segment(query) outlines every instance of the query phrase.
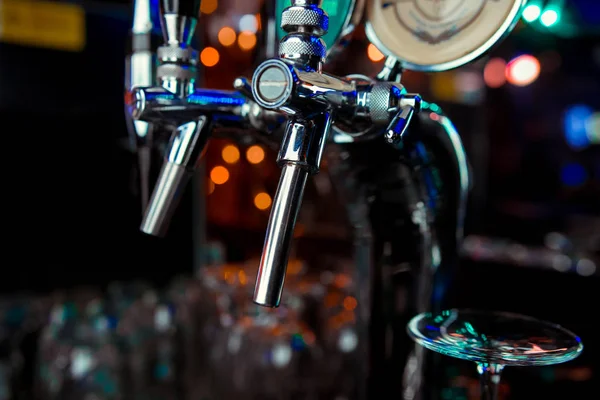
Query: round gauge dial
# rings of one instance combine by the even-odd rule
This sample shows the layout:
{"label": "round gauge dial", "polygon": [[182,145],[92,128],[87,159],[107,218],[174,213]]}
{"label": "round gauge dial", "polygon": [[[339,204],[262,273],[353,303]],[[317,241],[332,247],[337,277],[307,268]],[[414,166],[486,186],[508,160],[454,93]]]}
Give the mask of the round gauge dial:
{"label": "round gauge dial", "polygon": [[[354,24],[358,22],[362,8],[360,5],[363,0],[322,0],[322,9],[329,15],[329,27],[328,31],[322,38],[325,42],[328,49],[328,53],[338,45],[340,40],[351,32]],[[279,41],[287,34],[281,27],[281,17],[283,10],[291,5],[291,0],[276,0],[276,21],[278,28],[277,35]]]}
{"label": "round gauge dial", "polygon": [[441,71],[458,67],[480,56],[507,34],[518,20],[522,8],[526,0],[367,0],[367,24],[366,29],[369,39],[383,52],[400,60],[407,69],[423,71]]}

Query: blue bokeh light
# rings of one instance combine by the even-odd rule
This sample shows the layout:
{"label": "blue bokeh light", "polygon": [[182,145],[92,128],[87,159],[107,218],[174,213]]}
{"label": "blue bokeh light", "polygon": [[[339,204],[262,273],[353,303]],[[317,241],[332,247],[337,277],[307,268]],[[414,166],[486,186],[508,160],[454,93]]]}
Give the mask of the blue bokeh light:
{"label": "blue bokeh light", "polygon": [[577,149],[584,148],[590,145],[590,141],[588,135],[587,136],[586,122],[593,114],[593,109],[586,105],[574,105],[567,109],[564,115],[564,127],[565,139],[570,146]]}
{"label": "blue bokeh light", "polygon": [[568,163],[562,167],[560,175],[561,175],[561,180],[564,185],[570,187],[575,187],[580,186],[585,183],[588,177],[587,171],[581,164],[577,163]]}

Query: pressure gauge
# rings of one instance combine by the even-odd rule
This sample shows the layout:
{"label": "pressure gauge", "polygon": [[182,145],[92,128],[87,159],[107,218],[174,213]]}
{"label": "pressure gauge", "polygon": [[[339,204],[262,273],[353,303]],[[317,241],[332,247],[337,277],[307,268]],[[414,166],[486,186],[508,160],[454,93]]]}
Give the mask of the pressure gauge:
{"label": "pressure gauge", "polygon": [[397,58],[406,69],[421,71],[443,71],[459,67],[479,57],[505,36],[516,24],[526,0],[367,0],[367,15],[366,32],[369,40],[385,54]]}
{"label": "pressure gauge", "polygon": [[[364,0],[323,0],[321,8],[329,15],[329,27],[328,31],[322,38],[326,43],[328,50],[328,58],[333,54],[344,48],[355,27],[361,20],[364,4]],[[278,29],[277,30],[277,37],[280,41],[287,33],[281,27],[281,17],[283,10],[291,5],[291,0],[276,0],[276,7],[275,12]]]}

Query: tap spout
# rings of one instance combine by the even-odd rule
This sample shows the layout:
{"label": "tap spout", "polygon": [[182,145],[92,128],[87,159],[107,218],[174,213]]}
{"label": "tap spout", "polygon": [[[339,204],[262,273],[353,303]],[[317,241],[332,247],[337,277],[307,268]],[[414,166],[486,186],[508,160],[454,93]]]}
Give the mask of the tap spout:
{"label": "tap spout", "polygon": [[318,172],[324,147],[331,125],[332,118],[330,112],[324,111],[312,116],[308,119],[298,115],[291,118],[287,123],[283,141],[278,157],[278,163],[282,168],[282,173],[277,191],[274,200],[268,225],[253,298],[254,302],[260,305],[270,307],[279,307],[284,283],[290,248],[296,222],[301,205],[308,176]]}
{"label": "tap spout", "polygon": [[172,217],[178,205],[185,188],[199,161],[208,139],[207,117],[201,116],[195,120],[179,126],[171,138],[167,155],[145,214],[140,228],[143,233],[160,237],[165,235]]}

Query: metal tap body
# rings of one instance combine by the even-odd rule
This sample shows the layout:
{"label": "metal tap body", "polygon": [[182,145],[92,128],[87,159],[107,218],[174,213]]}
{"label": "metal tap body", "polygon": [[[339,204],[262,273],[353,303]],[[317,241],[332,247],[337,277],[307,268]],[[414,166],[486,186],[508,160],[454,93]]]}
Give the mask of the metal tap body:
{"label": "metal tap body", "polygon": [[340,78],[324,73],[322,69],[326,48],[321,36],[327,32],[328,16],[320,7],[320,1],[296,0],[282,13],[282,27],[289,34],[281,41],[279,49],[280,58],[265,61],[255,71],[252,81],[252,98],[262,107],[281,111],[289,115],[277,161],[282,170],[282,176],[274,199],[258,274],[254,297],[255,302],[263,306],[276,307],[280,304],[289,252],[290,244],[308,176],[318,172],[324,148],[334,121],[362,119],[370,124],[387,126],[386,139],[391,144],[397,143],[402,136],[414,112],[419,110],[421,101],[419,95],[408,95],[399,84],[388,83],[362,84],[352,79]]}
{"label": "metal tap body", "polygon": [[161,171],[142,221],[141,230],[150,235],[162,236],[166,234],[168,226],[186,186],[199,163],[212,129],[218,127],[245,129],[251,127],[265,131],[281,124],[281,117],[276,113],[263,111],[244,96],[242,92],[249,91],[249,84],[241,79],[237,81],[240,92],[201,89],[196,87],[198,54],[190,45],[196,27],[200,4],[199,0],[181,1],[160,0],[161,25],[165,43],[158,48],[157,86],[134,86],[127,94],[128,112],[136,122],[161,125],[169,128],[172,132]]}

